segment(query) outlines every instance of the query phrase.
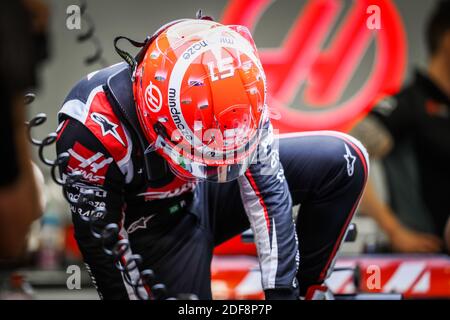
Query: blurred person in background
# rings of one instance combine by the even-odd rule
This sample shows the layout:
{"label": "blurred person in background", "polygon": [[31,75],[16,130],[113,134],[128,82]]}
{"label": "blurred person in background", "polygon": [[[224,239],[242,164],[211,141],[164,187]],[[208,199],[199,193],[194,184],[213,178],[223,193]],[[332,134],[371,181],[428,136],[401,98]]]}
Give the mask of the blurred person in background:
{"label": "blurred person in background", "polygon": [[35,172],[39,170],[31,161],[29,146],[26,136],[24,95],[26,90],[36,85],[36,74],[37,66],[47,56],[46,42],[47,18],[48,14],[47,7],[39,1],[31,0],[9,1],[1,7],[0,14],[0,91],[2,98],[2,102],[0,122],[0,163],[1,167],[0,176],[0,259],[17,258],[22,253],[26,243],[26,237],[32,222],[41,216],[42,209],[40,194],[36,183]]}
{"label": "blurred person in background", "polygon": [[389,190],[389,203],[385,203],[376,192],[372,181],[369,181],[361,206],[361,211],[374,218],[390,239],[392,250],[399,252],[438,252],[443,249],[444,229],[450,213],[449,193],[450,187],[450,7],[449,0],[439,2],[429,19],[426,32],[426,42],[430,56],[426,70],[416,71],[413,81],[398,94],[382,100],[363,121],[357,124],[351,133],[364,143],[373,159],[382,159]]}

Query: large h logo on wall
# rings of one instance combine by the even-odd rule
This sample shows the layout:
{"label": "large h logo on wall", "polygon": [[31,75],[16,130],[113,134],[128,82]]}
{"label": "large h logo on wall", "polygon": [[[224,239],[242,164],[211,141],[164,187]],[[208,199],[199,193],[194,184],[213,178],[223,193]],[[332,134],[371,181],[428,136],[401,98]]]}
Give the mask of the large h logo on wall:
{"label": "large h logo on wall", "polygon": [[[305,3],[290,30],[286,30],[285,37],[278,48],[261,48],[260,55],[267,75],[269,90],[269,103],[276,127],[285,132],[290,131],[329,129],[346,130],[359,118],[368,112],[374,101],[382,95],[396,92],[401,85],[406,62],[406,41],[401,19],[393,3],[389,0],[310,0]],[[247,26],[250,30],[254,30],[257,24],[271,8],[274,2],[269,0],[231,0],[226,8],[221,22],[225,24],[238,24]],[[380,29],[371,30],[366,23],[370,17],[370,8],[379,8]],[[370,70],[362,76],[358,73],[363,67]],[[276,5],[290,5],[288,1]],[[274,21],[274,29],[278,22]],[[364,58],[365,64],[360,63]],[[369,56],[371,61],[367,62]]]}

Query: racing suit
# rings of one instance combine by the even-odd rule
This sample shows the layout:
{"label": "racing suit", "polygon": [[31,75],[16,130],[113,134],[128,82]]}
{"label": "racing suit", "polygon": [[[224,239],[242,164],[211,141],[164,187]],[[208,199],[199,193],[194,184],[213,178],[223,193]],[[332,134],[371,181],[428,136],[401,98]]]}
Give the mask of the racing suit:
{"label": "racing suit", "polygon": [[[129,66],[121,63],[90,74],[79,82],[71,91],[65,100],[59,114],[57,153],[68,152],[70,157],[62,171],[66,174],[78,172],[84,177],[67,191],[69,198],[76,199],[84,189],[94,190],[95,198],[87,203],[72,204],[71,208],[76,240],[101,297],[108,299],[134,299],[135,294],[114,265],[114,261],[102,251],[101,246],[92,236],[88,224],[80,217],[94,215],[94,207],[106,207],[106,213],[97,220],[104,226],[113,222],[120,226],[120,236],[130,240],[130,249],[124,257],[137,253],[143,257],[142,268],[151,268],[159,280],[167,286],[170,294],[193,293],[204,299],[211,299],[210,264],[214,247],[251,227],[255,237],[262,275],[262,283],[267,298],[296,298],[299,284],[303,292],[309,285],[322,282],[339,246],[362,193],[367,174],[367,161],[363,147],[346,135],[321,133],[288,136],[274,141],[269,129],[264,140],[264,157],[250,166],[243,176],[234,181],[225,183],[193,182],[182,180],[171,172],[166,162],[144,142],[135,110]],[[297,225],[293,222],[292,204],[302,203]],[[299,243],[301,256],[299,273]],[[297,243],[296,230],[301,237]]]}

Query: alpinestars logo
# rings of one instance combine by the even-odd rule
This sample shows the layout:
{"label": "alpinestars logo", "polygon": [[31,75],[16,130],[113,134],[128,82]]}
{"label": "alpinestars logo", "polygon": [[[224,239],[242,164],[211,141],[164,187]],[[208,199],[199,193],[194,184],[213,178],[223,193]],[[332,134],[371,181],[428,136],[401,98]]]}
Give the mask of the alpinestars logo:
{"label": "alpinestars logo", "polygon": [[127,232],[129,234],[133,233],[138,230],[141,229],[145,229],[147,228],[147,224],[150,219],[154,217],[154,215],[149,215],[151,216],[143,217],[142,217],[134,222],[128,227]]}
{"label": "alpinestars logo", "polygon": [[347,162],[347,170],[348,176],[352,176],[354,172],[354,166],[356,158],[356,157],[352,155],[349,148],[348,148],[347,144],[344,144],[346,151],[346,155],[345,153],[344,157]]}
{"label": "alpinestars logo", "polygon": [[91,151],[79,143],[77,141],[73,147],[74,148],[69,149],[68,152],[70,156],[68,164],[68,170],[72,173],[77,172],[82,174],[83,180],[99,185],[103,185],[105,180],[105,176],[108,170],[109,164],[113,162],[113,158],[106,158],[105,155],[100,152],[95,153]]}
{"label": "alpinestars logo", "polygon": [[110,121],[103,115],[99,113],[93,112],[90,117],[95,122],[101,127],[103,136],[110,135],[111,135],[117,140],[124,146],[125,146],[125,144],[123,140],[117,131],[118,124],[116,124]]}

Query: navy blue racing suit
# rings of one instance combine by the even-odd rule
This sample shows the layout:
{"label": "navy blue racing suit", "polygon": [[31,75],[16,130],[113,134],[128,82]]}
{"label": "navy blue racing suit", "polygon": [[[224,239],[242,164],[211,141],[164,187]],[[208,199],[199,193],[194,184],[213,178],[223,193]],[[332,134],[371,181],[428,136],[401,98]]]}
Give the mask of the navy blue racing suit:
{"label": "navy blue racing suit", "polygon": [[[105,207],[107,213],[97,218],[100,224],[117,223],[120,227],[120,237],[128,239],[131,245],[122,262],[133,254],[140,254],[143,259],[141,268],[150,268],[155,272],[157,279],[166,285],[170,294],[194,293],[201,299],[211,299],[210,266],[214,247],[251,227],[255,238],[262,275],[262,285],[268,299],[295,299],[311,285],[323,282],[358,203],[367,177],[368,164],[364,149],[349,136],[337,133],[311,133],[275,138],[269,129],[263,140],[264,155],[234,182],[219,183],[184,181],[170,171],[166,162],[155,152],[146,152],[148,146],[139,127],[132,95],[130,69],[123,63],[93,73],[82,79],[71,91],[65,100],[59,114],[57,153],[68,152],[70,156],[66,166],[62,170],[65,175],[76,172],[82,174],[82,179],[67,190],[68,197],[75,200],[83,190],[93,190],[95,198],[86,203],[70,204],[77,242],[100,296],[106,299],[135,299],[136,295],[116,267],[112,258],[105,254],[100,243],[93,238],[88,225],[81,216],[93,216],[97,207]],[[293,221],[292,204],[301,204],[297,221]]]}

